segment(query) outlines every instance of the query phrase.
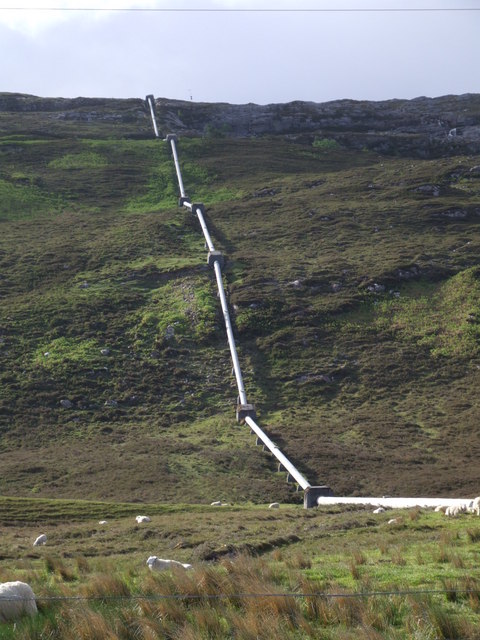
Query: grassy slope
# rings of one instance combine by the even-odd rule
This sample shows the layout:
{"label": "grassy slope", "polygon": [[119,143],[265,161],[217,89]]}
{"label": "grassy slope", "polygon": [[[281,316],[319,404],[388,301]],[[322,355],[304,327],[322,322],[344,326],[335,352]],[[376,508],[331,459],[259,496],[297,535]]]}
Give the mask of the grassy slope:
{"label": "grassy slope", "polygon": [[[476,464],[480,443],[477,425],[479,369],[479,176],[469,169],[479,163],[478,157],[456,157],[434,160],[387,157],[273,138],[248,140],[180,140],[179,149],[188,194],[207,205],[207,218],[216,247],[228,256],[225,274],[249,399],[256,403],[261,424],[312,483],[328,482],[337,493],[472,495],[478,493],[480,470]],[[4,135],[0,142],[0,293],[0,355],[2,359],[0,401],[0,494],[173,502],[298,500],[273,462],[234,421],[235,387],[211,272],[206,267],[202,236],[190,215],[177,208],[173,164],[165,144],[155,140],[100,139],[96,130],[82,138]],[[431,184],[439,186],[439,196],[415,190]],[[374,284],[385,286],[384,292],[368,291]],[[166,338],[168,326],[174,326],[175,337]],[[71,401],[71,409],[60,406],[61,399]]]}
{"label": "grassy slope", "polygon": [[[349,638],[443,638],[474,639],[478,637],[479,601],[478,542],[480,535],[476,516],[468,515],[452,520],[439,513],[417,511],[371,514],[371,509],[335,507],[304,511],[300,506],[286,505],[272,512],[265,505],[228,507],[139,505],[80,501],[0,498],[2,531],[0,581],[21,579],[32,585],[40,605],[40,615],[35,619],[0,625],[0,638],[79,638],[146,639],[155,637],[196,638],[322,638],[334,640]],[[193,572],[151,575],[144,562],[151,554],[193,563]],[[237,593],[307,594],[298,598],[241,598]],[[32,541],[42,531],[49,537],[45,547],[32,547]],[[139,512],[150,514],[152,522],[138,526],[133,517]],[[359,597],[307,597],[317,593],[338,594],[363,594]],[[391,594],[365,597],[373,592]],[[396,524],[387,523],[395,515]],[[108,519],[100,526],[98,519]]]}

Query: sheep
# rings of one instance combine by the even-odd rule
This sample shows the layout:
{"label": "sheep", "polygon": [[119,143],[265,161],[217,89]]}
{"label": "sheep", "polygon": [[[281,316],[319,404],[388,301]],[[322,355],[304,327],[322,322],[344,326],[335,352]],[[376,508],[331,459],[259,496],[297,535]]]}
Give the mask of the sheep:
{"label": "sheep", "polygon": [[33,544],[33,546],[45,545],[47,541],[47,537],[45,534],[41,534],[41,535],[37,537]]}
{"label": "sheep", "polygon": [[182,563],[178,561],[169,559],[162,559],[155,556],[150,556],[146,562],[150,570],[154,571],[158,571],[169,570],[176,568],[182,568],[186,570],[192,569],[192,565],[187,563]]}
{"label": "sheep", "polygon": [[447,507],[445,511],[445,515],[448,517],[456,517],[462,513],[466,513],[467,507],[464,503],[463,505],[455,505]]}
{"label": "sheep", "polygon": [[480,495],[479,497],[474,498],[472,507],[477,516],[480,516]]}
{"label": "sheep", "polygon": [[390,525],[397,524],[401,523],[401,518],[393,518],[388,521],[389,526]]}
{"label": "sheep", "polygon": [[34,592],[30,586],[26,583],[18,581],[0,583],[0,623],[12,621],[16,620],[25,614],[34,615],[37,613],[37,609]]}
{"label": "sheep", "polygon": [[136,522],[139,523],[147,523],[151,522],[151,518],[147,516],[139,515],[137,516],[136,517]]}
{"label": "sheep", "polygon": [[385,510],[385,508],[384,508],[380,506],[381,507],[379,507],[373,511],[373,514],[379,514],[384,512]]}
{"label": "sheep", "polygon": [[445,512],[448,507],[444,505],[439,505],[437,506],[436,506],[434,511],[437,512],[441,512],[445,513]]}
{"label": "sheep", "polygon": [[98,523],[98,524],[103,525],[107,524],[107,520],[100,520]]}
{"label": "sheep", "polygon": [[274,502],[269,505],[269,509],[278,509],[280,506],[281,505],[277,502]]}
{"label": "sheep", "polygon": [[227,506],[227,503],[223,503],[222,501],[215,501],[211,503],[210,506]]}

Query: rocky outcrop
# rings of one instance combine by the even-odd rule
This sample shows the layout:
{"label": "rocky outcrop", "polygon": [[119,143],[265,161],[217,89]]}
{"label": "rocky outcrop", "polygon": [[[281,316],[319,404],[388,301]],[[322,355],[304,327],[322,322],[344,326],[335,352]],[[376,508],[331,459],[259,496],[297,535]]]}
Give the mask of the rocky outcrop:
{"label": "rocky outcrop", "polygon": [[[296,101],[284,104],[259,105],[255,104],[199,103],[161,98],[155,99],[157,124],[162,134],[172,132],[186,136],[231,137],[248,137],[279,134],[298,137],[303,136],[333,139],[345,147],[374,149],[382,153],[413,153],[424,157],[462,152],[475,153],[480,151],[480,93],[434,98],[421,97],[411,100],[390,100],[381,102],[342,100],[320,103]],[[84,134],[88,125],[95,125],[96,134],[101,134],[101,125],[109,126],[108,135],[112,134],[111,126],[115,126],[118,135],[152,136],[149,108],[143,99],[122,100],[97,98],[42,98],[21,94],[0,94],[0,127],[5,130],[3,123],[24,120],[24,128],[29,123],[44,131],[74,125]]]}
{"label": "rocky outcrop", "polygon": [[244,137],[277,134],[298,136],[305,135],[334,139],[344,146],[355,148],[369,148],[386,153],[415,153],[426,156],[453,152],[478,152],[480,148],[480,94],[467,94],[459,96],[448,96],[437,98],[422,97],[412,100],[393,100],[378,102],[343,100],[324,103],[302,102],[263,105],[249,104],[243,105],[196,103],[158,98],[156,104],[159,126],[165,130],[190,135],[202,135],[218,137]]}

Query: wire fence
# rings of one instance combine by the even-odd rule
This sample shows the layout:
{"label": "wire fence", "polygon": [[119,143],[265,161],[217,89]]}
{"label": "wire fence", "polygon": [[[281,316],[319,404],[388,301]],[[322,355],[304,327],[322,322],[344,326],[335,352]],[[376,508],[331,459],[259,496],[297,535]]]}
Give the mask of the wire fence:
{"label": "wire fence", "polygon": [[[151,594],[103,595],[45,596],[39,595],[34,598],[41,602],[60,602],[65,601],[72,602],[145,600],[149,601],[178,600],[209,600],[248,599],[281,598],[310,599],[314,598],[323,599],[359,599],[385,597],[402,597],[426,595],[438,596],[447,595],[474,595],[480,598],[480,584],[478,588],[413,589],[380,591],[338,592],[333,593],[321,591],[317,592],[253,592],[231,593],[201,594]],[[19,597],[0,597],[0,601],[19,601]],[[25,601],[30,598],[20,598]]]}

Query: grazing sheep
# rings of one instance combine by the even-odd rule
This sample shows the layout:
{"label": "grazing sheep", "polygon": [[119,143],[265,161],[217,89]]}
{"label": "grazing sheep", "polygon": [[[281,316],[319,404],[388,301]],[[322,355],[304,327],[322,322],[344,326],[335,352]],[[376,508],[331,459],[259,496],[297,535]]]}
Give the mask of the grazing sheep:
{"label": "grazing sheep", "polygon": [[210,506],[227,506],[227,503],[224,503],[220,501],[213,501]]}
{"label": "grazing sheep", "polygon": [[103,525],[107,524],[107,520],[100,520],[98,524]]}
{"label": "grazing sheep", "polygon": [[473,503],[472,507],[477,516],[480,516],[480,497],[476,497],[473,501]]}
{"label": "grazing sheep", "polygon": [[455,505],[447,507],[445,511],[445,515],[448,517],[456,517],[462,513],[466,513],[467,508],[465,504],[463,505]]}
{"label": "grazing sheep", "polygon": [[33,544],[33,546],[45,545],[47,541],[47,537],[45,534],[41,534],[41,535],[37,537]]}
{"label": "grazing sheep", "polygon": [[28,584],[20,581],[0,583],[0,622],[7,622],[16,620],[25,614],[34,615],[37,613],[37,609],[34,592]]}
{"label": "grazing sheep", "polygon": [[151,522],[151,518],[147,516],[138,515],[137,517],[136,515],[136,522],[139,523],[147,523]]}
{"label": "grazing sheep", "polygon": [[379,514],[384,512],[385,510],[385,508],[381,507],[379,507],[373,511],[373,514]]}
{"label": "grazing sheep", "polygon": [[271,509],[277,509],[281,506],[280,505],[278,502],[274,502],[269,505],[270,510]]}
{"label": "grazing sheep", "polygon": [[170,570],[175,568],[192,569],[192,564],[182,563],[178,561],[169,559],[162,559],[155,556],[151,556],[145,561],[151,571],[157,571]]}
{"label": "grazing sheep", "polygon": [[445,513],[445,512],[448,507],[444,505],[439,505],[437,506],[436,506],[434,511],[437,512],[441,512]]}
{"label": "grazing sheep", "polygon": [[389,525],[398,524],[401,522],[401,518],[392,518],[394,519],[390,519],[388,522]]}

